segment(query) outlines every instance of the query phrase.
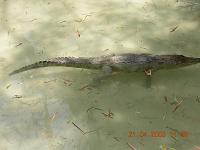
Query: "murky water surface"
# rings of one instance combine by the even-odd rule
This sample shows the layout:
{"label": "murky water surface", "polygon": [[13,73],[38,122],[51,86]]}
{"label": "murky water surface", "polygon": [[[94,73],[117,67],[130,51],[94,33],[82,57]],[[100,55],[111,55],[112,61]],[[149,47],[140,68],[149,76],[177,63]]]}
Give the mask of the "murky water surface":
{"label": "murky water surface", "polygon": [[33,1],[19,0],[15,1],[7,0],[0,0],[0,108],[0,149],[5,150],[95,150],[120,150],[125,149],[150,150],[165,149],[176,150],[195,150],[200,149],[200,130],[199,126],[200,120],[200,90],[200,64],[174,70],[164,70],[153,72],[151,88],[146,88],[146,79],[144,73],[119,73],[105,79],[96,87],[89,86],[95,77],[99,75],[101,71],[77,69],[73,68],[55,67],[43,68],[26,72],[12,76],[7,76],[10,72],[22,66],[30,64],[36,61],[48,58],[62,56],[97,56],[118,53],[141,53],[164,54],[182,54],[188,56],[200,57],[200,29],[200,10],[200,3],[196,0],[113,0],[109,1],[87,0],[79,0],[73,1],[67,0],[55,1],[47,0]]}

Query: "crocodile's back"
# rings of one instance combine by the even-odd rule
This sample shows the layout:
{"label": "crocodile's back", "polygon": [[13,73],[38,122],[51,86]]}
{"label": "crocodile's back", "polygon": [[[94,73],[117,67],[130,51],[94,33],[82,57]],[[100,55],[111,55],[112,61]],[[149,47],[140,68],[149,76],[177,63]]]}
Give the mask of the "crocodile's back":
{"label": "crocodile's back", "polygon": [[110,59],[110,63],[109,61],[111,68],[112,66],[113,70],[126,71],[130,72],[139,70],[146,68],[148,68],[148,67],[152,62],[152,56],[149,54],[133,54],[125,53],[127,54],[123,54],[112,56]]}

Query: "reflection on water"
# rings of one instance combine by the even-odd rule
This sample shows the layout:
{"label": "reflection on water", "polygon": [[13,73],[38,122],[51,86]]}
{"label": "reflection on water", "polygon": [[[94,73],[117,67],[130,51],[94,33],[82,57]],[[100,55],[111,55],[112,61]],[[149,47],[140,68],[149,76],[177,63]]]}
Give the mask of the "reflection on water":
{"label": "reflection on water", "polygon": [[0,34],[0,85],[0,121],[0,149],[16,150],[39,149],[73,150],[132,149],[142,150],[151,149],[196,149],[200,146],[199,114],[199,104],[200,73],[198,64],[184,68],[172,70],[163,70],[153,73],[151,78],[146,78],[143,73],[123,73],[115,74],[102,80],[96,87],[90,86],[94,78],[99,75],[101,71],[57,67],[43,68],[22,73],[9,77],[8,73],[20,67],[45,58],[60,56],[95,56],[126,52],[139,53],[168,54],[183,54],[187,56],[199,56],[199,6],[198,1],[177,1],[173,0],[163,1],[156,0],[108,1],[49,1],[45,0],[40,2],[20,0],[14,3],[8,0],[0,2],[1,19]]}

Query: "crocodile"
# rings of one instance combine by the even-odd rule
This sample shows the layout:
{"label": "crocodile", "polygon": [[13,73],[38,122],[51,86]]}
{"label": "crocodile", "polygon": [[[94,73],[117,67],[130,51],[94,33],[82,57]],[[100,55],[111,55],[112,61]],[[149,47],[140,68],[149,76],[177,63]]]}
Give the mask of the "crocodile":
{"label": "crocodile", "polygon": [[40,61],[37,62],[30,65],[25,66],[10,73],[9,75],[12,75],[29,70],[43,67],[56,66],[71,67],[89,69],[103,69],[103,71],[108,72],[127,72],[144,71],[146,75],[151,75],[151,71],[155,71],[161,69],[170,69],[182,67],[190,65],[199,63],[200,62],[200,58],[189,57],[182,55],[161,55],[143,54],[126,53],[122,54],[114,54],[105,56],[93,57],[60,57],[52,58]]}

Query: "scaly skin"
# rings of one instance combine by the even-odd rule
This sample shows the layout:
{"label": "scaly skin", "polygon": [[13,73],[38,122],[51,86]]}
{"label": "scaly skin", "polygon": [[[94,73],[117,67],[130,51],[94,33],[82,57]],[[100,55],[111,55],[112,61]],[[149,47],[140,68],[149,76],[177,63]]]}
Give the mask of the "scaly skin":
{"label": "scaly skin", "polygon": [[22,72],[33,69],[44,67],[54,66],[73,67],[77,68],[94,69],[101,69],[106,67],[113,71],[131,72],[138,71],[152,70],[165,69],[171,69],[179,67],[182,67],[198,63],[200,62],[200,58],[187,57],[182,55],[156,55],[144,54],[140,54],[124,53],[126,54],[111,55],[107,56],[93,57],[62,57],[54,58],[37,62],[33,64],[23,67],[10,73],[10,75],[16,74]]}

